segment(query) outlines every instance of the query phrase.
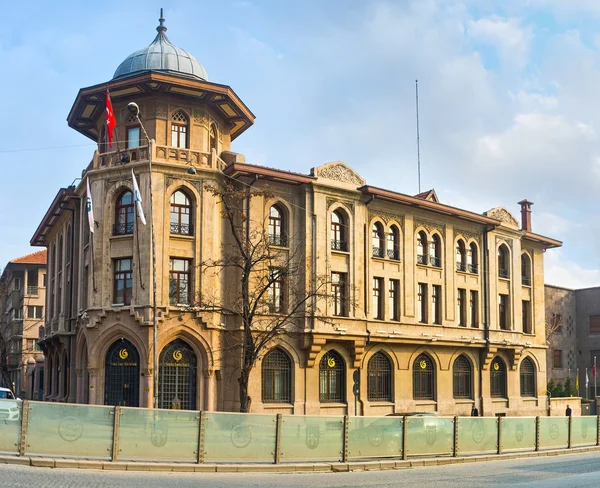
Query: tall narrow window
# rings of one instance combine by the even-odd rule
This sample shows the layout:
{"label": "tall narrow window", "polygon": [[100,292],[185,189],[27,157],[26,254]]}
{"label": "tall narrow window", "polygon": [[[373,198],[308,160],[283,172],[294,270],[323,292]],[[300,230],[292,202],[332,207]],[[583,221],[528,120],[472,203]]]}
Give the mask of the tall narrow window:
{"label": "tall narrow window", "polygon": [[427,263],[426,248],[427,250],[427,239],[425,233],[421,230],[417,235],[417,264],[426,265]]}
{"label": "tall narrow window", "polygon": [[507,386],[506,367],[504,363],[500,358],[496,357],[491,363],[490,376],[490,382],[491,398],[507,398]]}
{"label": "tall narrow window", "polygon": [[399,245],[399,232],[397,226],[391,225],[388,231],[387,240],[387,256],[391,259],[396,260],[400,260]]}
{"label": "tall narrow window", "polygon": [[275,348],[268,353],[264,358],[262,364],[262,399],[263,403],[291,403],[292,377],[291,361],[288,355],[279,348]]}
{"label": "tall narrow window", "polygon": [[419,282],[418,287],[418,302],[417,307],[418,317],[418,321],[422,323],[427,323],[427,285]]}
{"label": "tall narrow window", "polygon": [[510,277],[509,266],[509,251],[503,243],[498,249],[498,277],[507,279]]}
{"label": "tall narrow window", "polygon": [[378,222],[373,224],[372,233],[372,255],[375,257],[384,257],[384,234],[382,225]]}
{"label": "tall narrow window", "polygon": [[508,301],[509,296],[504,294],[499,294],[499,327],[504,330],[510,330],[509,323],[509,299]]}
{"label": "tall narrow window", "polygon": [[400,287],[399,284],[399,280],[393,279],[389,279],[389,293],[388,297],[389,299],[388,303],[389,309],[389,319],[393,321],[400,321],[399,304],[399,291]]}
{"label": "tall narrow window", "polygon": [[116,304],[128,305],[131,303],[132,289],[132,258],[114,259],[114,284],[113,303]]}
{"label": "tall narrow window", "polygon": [[268,289],[268,301],[269,311],[272,313],[281,313],[284,309],[284,282],[282,269],[278,268],[271,268],[269,280],[271,284]]}
{"label": "tall narrow window", "polygon": [[562,350],[557,349],[552,350],[552,354],[553,368],[555,369],[563,369]]}
{"label": "tall narrow window", "polygon": [[338,209],[332,213],[331,222],[331,249],[335,250],[346,251],[348,250],[348,247],[346,239],[346,223],[344,215]]}
{"label": "tall narrow window", "polygon": [[478,274],[478,249],[476,243],[472,242],[469,247],[467,255],[467,269],[469,273]]}
{"label": "tall narrow window", "polygon": [[378,352],[372,356],[368,363],[367,369],[368,383],[368,401],[383,401],[392,402],[392,368],[391,363],[387,356],[382,352]]}
{"label": "tall narrow window", "polygon": [[140,146],[140,126],[140,125],[127,127],[127,138],[126,145],[127,149],[136,148]]}
{"label": "tall narrow window", "polygon": [[432,361],[427,355],[421,354],[415,361],[413,365],[413,398],[416,400],[435,400],[434,375],[434,370]]}
{"label": "tall narrow window", "polygon": [[170,258],[169,283],[169,300],[171,305],[186,305],[190,303],[190,261],[186,259]]}
{"label": "tall narrow window", "polygon": [[186,193],[180,190],[178,190],[172,194],[170,201],[170,230],[171,234],[189,235],[193,235],[193,228],[191,222],[191,203]]}
{"label": "tall narrow window", "polygon": [[375,277],[377,278],[373,278],[373,290],[372,303],[373,311],[372,309],[373,318],[379,320],[383,320],[383,278],[379,278]]}
{"label": "tall narrow window", "polygon": [[335,271],[332,275],[332,311],[334,316],[347,316],[346,277],[346,273],[336,273]]}
{"label": "tall narrow window", "polygon": [[470,327],[475,328],[479,327],[478,318],[478,292],[471,289],[470,294],[469,309]]}
{"label": "tall narrow window", "polygon": [[529,334],[533,333],[532,332],[531,307],[531,302],[527,300],[522,300],[522,322],[523,332]]}
{"label": "tall narrow window", "polygon": [[268,225],[269,241],[271,245],[286,247],[287,243],[285,228],[284,214],[281,208],[277,205],[273,205],[269,211]]}
{"label": "tall narrow window", "polygon": [[431,310],[433,323],[436,324],[441,324],[441,306],[442,302],[441,295],[441,286],[437,285],[432,285],[432,306]]}
{"label": "tall narrow window", "polygon": [[536,395],[535,372],[535,368],[533,363],[530,358],[526,358],[521,362],[520,369],[520,392],[522,397],[535,397]]}
{"label": "tall narrow window", "polygon": [[184,112],[180,110],[172,115],[171,128],[171,146],[177,148],[187,148],[188,119]]}
{"label": "tall narrow window", "polygon": [[473,395],[472,391],[472,369],[471,364],[467,358],[463,355],[461,355],[454,361],[453,370],[453,396],[457,399],[472,399]]}
{"label": "tall narrow window", "polygon": [[336,352],[331,350],[326,353],[319,362],[319,394],[320,402],[325,403],[345,403],[345,386],[346,378],[345,369],[345,364],[341,356]]}
{"label": "tall narrow window", "polygon": [[466,307],[466,289],[458,289],[457,298],[457,318],[459,326],[467,326]]}
{"label": "tall narrow window", "polygon": [[214,123],[213,122],[210,126],[209,135],[209,152],[213,150],[217,151],[217,146],[218,136],[217,129]]}
{"label": "tall narrow window", "polygon": [[133,234],[134,228],[134,201],[132,191],[126,190],[121,194],[117,200],[115,210],[115,222],[113,230],[113,235],[124,235]]}
{"label": "tall narrow window", "polygon": [[437,267],[441,267],[442,263],[441,258],[441,241],[440,237],[436,234],[434,234],[430,243],[429,249],[430,265]]}
{"label": "tall narrow window", "polygon": [[457,271],[461,271],[463,272],[467,271],[467,254],[464,242],[462,239],[458,239],[456,246],[456,267]]}
{"label": "tall narrow window", "polygon": [[522,281],[522,285],[531,286],[531,261],[529,257],[525,252],[521,256],[521,263]]}

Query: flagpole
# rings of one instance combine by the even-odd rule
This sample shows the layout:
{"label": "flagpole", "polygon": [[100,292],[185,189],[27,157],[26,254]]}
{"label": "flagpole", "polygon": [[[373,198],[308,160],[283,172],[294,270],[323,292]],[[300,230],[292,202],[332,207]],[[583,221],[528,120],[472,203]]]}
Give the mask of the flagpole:
{"label": "flagpole", "polygon": [[586,382],[586,399],[589,399],[589,380],[588,376],[587,367],[585,368]]}
{"label": "flagpole", "polygon": [[576,368],[576,388],[578,398],[580,396],[579,385],[579,368]]}
{"label": "flagpole", "polygon": [[596,376],[597,378],[596,360],[596,356],[594,356],[594,366],[593,370],[594,380],[594,399],[596,399],[597,395],[597,383]]}

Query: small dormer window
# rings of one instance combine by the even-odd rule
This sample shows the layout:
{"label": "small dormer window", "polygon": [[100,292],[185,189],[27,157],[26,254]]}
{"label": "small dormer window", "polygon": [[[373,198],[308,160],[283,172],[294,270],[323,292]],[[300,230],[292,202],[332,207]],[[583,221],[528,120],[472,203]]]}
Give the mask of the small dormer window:
{"label": "small dormer window", "polygon": [[186,115],[183,111],[179,110],[172,115],[171,120],[171,146],[178,148],[187,148],[187,142],[188,128],[189,124],[188,119]]}

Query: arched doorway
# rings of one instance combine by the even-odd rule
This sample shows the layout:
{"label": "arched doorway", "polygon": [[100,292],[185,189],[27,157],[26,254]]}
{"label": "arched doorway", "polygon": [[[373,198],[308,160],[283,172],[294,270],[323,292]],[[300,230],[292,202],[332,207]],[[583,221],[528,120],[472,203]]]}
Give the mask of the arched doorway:
{"label": "arched doorway", "polygon": [[105,372],[105,397],[104,401],[105,405],[114,405],[134,407],[139,406],[139,380],[140,372],[138,351],[128,340],[120,339],[113,344],[109,350],[106,357]]}
{"label": "arched doorway", "polygon": [[169,409],[173,409],[196,410],[196,402],[197,360],[195,353],[187,343],[179,339],[176,339],[165,347],[161,352],[159,360],[159,387],[158,408]]}

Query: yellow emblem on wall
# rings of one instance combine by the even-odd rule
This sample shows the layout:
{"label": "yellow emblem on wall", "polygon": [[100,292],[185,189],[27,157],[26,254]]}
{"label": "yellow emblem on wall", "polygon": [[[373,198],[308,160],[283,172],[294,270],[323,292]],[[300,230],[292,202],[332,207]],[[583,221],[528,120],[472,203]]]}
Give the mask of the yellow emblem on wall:
{"label": "yellow emblem on wall", "polygon": [[498,364],[497,362],[493,364],[493,369],[496,371],[498,371],[500,368],[499,362]]}
{"label": "yellow emblem on wall", "polygon": [[127,349],[124,348],[119,351],[119,355],[120,359],[124,360],[127,359],[129,354],[128,353]]}
{"label": "yellow emblem on wall", "polygon": [[332,357],[330,357],[327,362],[328,366],[328,367],[333,368],[335,367],[336,363],[334,358]]}
{"label": "yellow emblem on wall", "polygon": [[173,352],[173,359],[176,361],[180,361],[182,358],[182,354],[180,350],[177,350]]}
{"label": "yellow emblem on wall", "polygon": [[427,367],[427,361],[425,360],[421,360],[419,364],[421,369],[426,369]]}

